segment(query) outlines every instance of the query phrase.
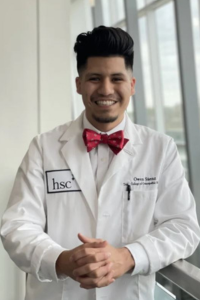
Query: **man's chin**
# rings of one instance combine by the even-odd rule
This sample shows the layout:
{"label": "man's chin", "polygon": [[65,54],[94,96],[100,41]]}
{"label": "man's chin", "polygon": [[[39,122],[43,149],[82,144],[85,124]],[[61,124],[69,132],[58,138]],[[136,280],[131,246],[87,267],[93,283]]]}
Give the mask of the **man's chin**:
{"label": "man's chin", "polygon": [[96,122],[101,123],[112,123],[116,121],[118,117],[119,116],[97,116],[93,115],[93,118]]}

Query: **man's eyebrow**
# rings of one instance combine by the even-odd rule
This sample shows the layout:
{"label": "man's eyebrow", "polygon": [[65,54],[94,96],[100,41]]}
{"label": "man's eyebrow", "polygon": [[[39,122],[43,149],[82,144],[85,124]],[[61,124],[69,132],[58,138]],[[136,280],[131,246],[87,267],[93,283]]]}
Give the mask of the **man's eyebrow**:
{"label": "man's eyebrow", "polygon": [[87,77],[94,76],[102,76],[102,74],[98,73],[87,73],[86,75]]}
{"label": "man's eyebrow", "polygon": [[124,75],[126,74],[122,73],[118,72],[120,73],[116,73],[110,74],[113,76],[126,76]]}
{"label": "man's eyebrow", "polygon": [[[86,75],[87,77],[94,76],[105,76],[103,74],[99,73],[87,73]],[[116,73],[112,73],[111,76],[125,76],[125,74],[120,72]]]}

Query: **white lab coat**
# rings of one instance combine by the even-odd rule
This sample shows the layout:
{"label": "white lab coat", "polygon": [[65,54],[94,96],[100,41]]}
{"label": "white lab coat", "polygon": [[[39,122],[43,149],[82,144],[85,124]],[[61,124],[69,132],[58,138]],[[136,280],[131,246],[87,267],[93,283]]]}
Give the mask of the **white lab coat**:
{"label": "white lab coat", "polygon": [[[121,152],[113,158],[98,196],[89,156],[82,138],[82,114],[77,120],[60,126],[49,132],[40,135],[33,139],[18,171],[8,207],[3,217],[1,233],[4,246],[13,261],[23,270],[28,273],[26,300],[91,300],[95,299],[122,300],[153,300],[154,294],[155,272],[181,258],[185,258],[191,255],[197,247],[200,235],[195,209],[195,203],[185,179],[184,174],[174,141],[169,137],[142,126],[135,125],[127,118],[125,129],[125,136],[129,141]],[[136,268],[133,273],[126,274],[107,287],[98,289],[87,290],[79,288],[79,284],[70,278],[57,278],[55,270],[55,263],[58,256],[64,249],[71,249],[81,244],[76,235],[80,232],[86,236],[106,239],[112,246],[119,247],[129,245],[131,250],[136,256]],[[137,252],[138,244],[143,249],[149,259],[149,271],[145,275],[138,268],[140,264],[140,256]],[[132,186],[129,201],[126,183]]]}

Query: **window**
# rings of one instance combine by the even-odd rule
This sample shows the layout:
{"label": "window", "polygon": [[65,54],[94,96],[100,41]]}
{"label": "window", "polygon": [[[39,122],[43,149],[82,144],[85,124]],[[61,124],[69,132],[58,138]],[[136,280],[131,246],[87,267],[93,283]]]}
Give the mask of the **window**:
{"label": "window", "polygon": [[143,8],[145,5],[145,0],[137,0],[137,6],[138,10]]}
{"label": "window", "polygon": [[180,83],[178,61],[177,47],[176,43],[175,20],[173,3],[172,2],[156,10],[155,14],[156,18],[159,52],[160,67],[161,73],[161,78],[163,93],[163,103],[165,122],[165,132],[174,138],[177,144],[178,148],[184,167],[187,169],[185,142],[185,137],[183,119],[183,115]]}
{"label": "window", "polygon": [[194,51],[195,58],[196,74],[197,86],[198,90],[199,108],[199,117],[200,115],[200,1],[198,0],[191,0],[190,2],[191,8],[192,26],[193,33]]}
{"label": "window", "polygon": [[106,26],[117,26],[115,25],[125,19],[125,15],[124,2],[123,0],[102,0],[102,8],[103,12],[104,24]]}
{"label": "window", "polygon": [[[155,129],[156,127],[155,113],[155,109],[153,97],[152,82],[151,70],[151,66],[149,52],[148,36],[147,31],[147,22],[146,17],[143,17],[139,19],[139,23],[140,37],[142,61],[142,67],[144,78],[144,90],[146,103],[147,115],[147,125],[150,127]],[[137,90],[137,85],[136,88]]]}
{"label": "window", "polygon": [[173,137],[177,145],[181,158],[181,159],[186,171],[186,175],[188,178],[187,156],[185,144],[185,138],[182,103],[179,69],[177,46],[176,39],[177,41],[175,23],[174,6],[172,0],[170,2],[159,7],[152,5],[144,7],[142,16],[139,20],[140,39],[142,59],[142,63],[145,92],[145,100],[147,112],[147,125],[152,128],[165,133]]}

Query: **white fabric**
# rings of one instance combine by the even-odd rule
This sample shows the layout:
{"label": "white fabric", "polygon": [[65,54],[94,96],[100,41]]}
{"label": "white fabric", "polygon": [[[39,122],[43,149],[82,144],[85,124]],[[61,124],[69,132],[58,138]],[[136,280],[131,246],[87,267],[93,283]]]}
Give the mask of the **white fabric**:
{"label": "white fabric", "polygon": [[[103,144],[99,144],[96,148],[89,152],[90,160],[96,184],[97,191],[98,195],[104,178],[112,160],[115,155],[111,149],[107,145]],[[143,247],[139,244],[134,248],[134,252],[131,247],[127,246],[133,257],[135,262],[135,267],[133,271],[132,270],[132,275],[140,273],[141,274],[146,274],[149,269],[149,260],[147,255]],[[85,113],[84,112],[83,121],[83,129],[90,129],[99,133],[100,134],[107,134],[109,135],[121,130],[123,131],[125,127],[127,115],[125,114],[123,119],[121,123],[111,130],[107,132],[101,132],[96,128],[88,121]]]}
{"label": "white fabric", "polygon": [[[125,137],[130,140],[118,155],[114,156],[103,180],[99,194],[97,194],[95,179],[89,156],[82,138],[83,114],[77,120],[60,126],[49,132],[40,135],[34,138],[19,168],[6,212],[2,219],[1,235],[4,246],[11,258],[24,272],[28,273],[26,296],[26,300],[98,300],[102,299],[154,300],[155,272],[181,258],[186,258],[194,252],[200,240],[200,232],[197,220],[194,200],[184,176],[184,171],[173,139],[143,126],[135,125],[127,118],[124,130]],[[136,260],[136,266],[134,275],[126,274],[119,278],[112,284],[104,288],[89,290],[79,288],[79,284],[71,279],[61,280],[56,277],[55,270],[55,264],[58,256],[65,249],[72,249],[81,244],[76,235],[80,232],[86,236],[105,239],[115,247],[122,247],[127,246]],[[48,191],[49,179],[48,172],[63,172],[71,172],[71,180],[75,180],[80,190],[62,191],[63,182],[56,182],[56,189],[53,193]],[[142,255],[147,255],[149,262],[149,269],[145,276],[139,249],[143,249]],[[130,200],[128,200],[126,187],[127,183],[131,184]]]}

